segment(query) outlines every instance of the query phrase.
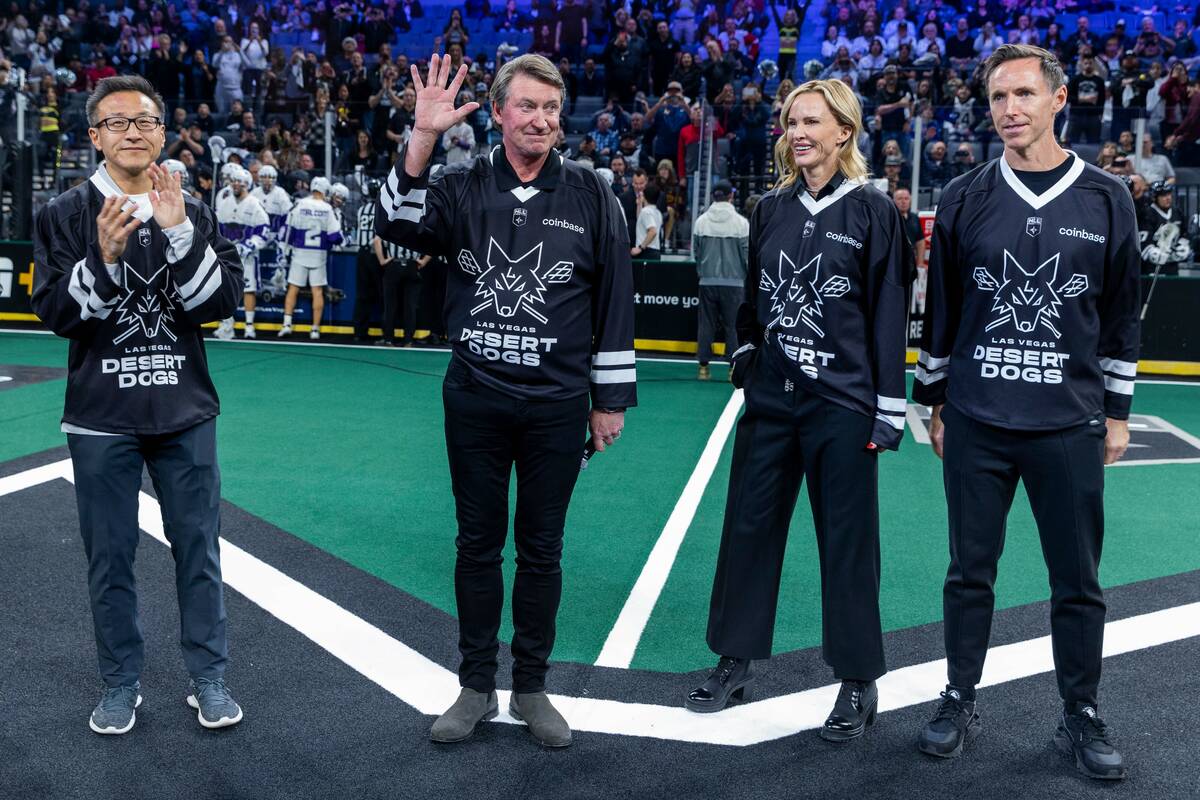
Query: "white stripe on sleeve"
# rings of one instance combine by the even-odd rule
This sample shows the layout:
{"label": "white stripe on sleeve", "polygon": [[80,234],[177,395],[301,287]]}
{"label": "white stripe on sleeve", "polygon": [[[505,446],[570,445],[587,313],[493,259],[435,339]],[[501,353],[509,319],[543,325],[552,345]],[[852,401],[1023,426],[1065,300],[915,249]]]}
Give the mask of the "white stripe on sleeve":
{"label": "white stripe on sleeve", "polygon": [[607,370],[592,370],[590,374],[590,379],[593,384],[607,384],[632,383],[636,381],[636,369],[630,368],[631,369]]}
{"label": "white stripe on sleeve", "polygon": [[915,379],[924,385],[930,385],[947,377],[948,373],[944,370],[931,374],[918,362],[915,373]]}
{"label": "white stripe on sleeve", "polygon": [[179,288],[179,293],[182,298],[187,299],[196,292],[198,288],[202,285],[217,257],[214,249],[207,244],[205,254],[199,266],[189,281],[184,285]]}
{"label": "white stripe on sleeve", "polygon": [[932,371],[940,369],[949,364],[950,360],[949,356],[937,358],[934,357],[926,351],[920,349],[918,357],[918,363],[924,365],[927,370]]}
{"label": "white stripe on sleeve", "polygon": [[1105,390],[1115,393],[1132,396],[1134,392],[1135,381],[1123,380],[1115,378],[1105,374],[1104,379]]}
{"label": "white stripe on sleeve", "polygon": [[592,366],[616,366],[631,365],[635,363],[635,351],[631,350],[625,351],[615,351],[599,352],[592,356]]}
{"label": "white stripe on sleeve", "polygon": [[877,406],[880,410],[895,412],[906,412],[906,402],[904,398],[896,398],[877,395]]}
{"label": "white stripe on sleeve", "polygon": [[101,320],[106,319],[119,298],[115,297],[106,302],[97,295],[94,288],[95,279],[93,273],[86,267],[86,259],[82,259],[73,266],[67,290],[80,306],[80,319],[85,320],[94,317]]}
{"label": "white stripe on sleeve", "polygon": [[1126,377],[1135,377],[1137,370],[1137,364],[1133,362],[1129,362],[1108,358],[1100,358],[1099,361],[1102,370]]}
{"label": "white stripe on sleeve", "polygon": [[903,431],[905,423],[905,416],[897,416],[887,415],[880,413],[876,413],[875,417],[887,423],[897,430]]}

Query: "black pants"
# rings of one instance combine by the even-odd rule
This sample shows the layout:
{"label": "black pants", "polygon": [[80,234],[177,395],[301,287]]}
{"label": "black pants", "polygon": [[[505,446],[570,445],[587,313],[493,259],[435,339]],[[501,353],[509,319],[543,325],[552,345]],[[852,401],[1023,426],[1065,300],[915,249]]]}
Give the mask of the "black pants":
{"label": "black pants", "polygon": [[356,339],[365,339],[369,338],[370,319],[374,309],[382,302],[382,279],[381,268],[372,248],[364,248],[359,251],[356,261],[356,290],[353,317],[354,335]]}
{"label": "black pants", "polygon": [[1098,578],[1103,532],[1103,455],[1106,430],[1103,420],[1063,431],[1024,432],[1001,429],[971,419],[947,403],[941,413],[945,424],[944,479],[948,508],[951,561],[944,588],[944,627],[950,684],[974,687],[980,680],[989,641],[994,601],[993,587],[1004,543],[1006,520],[1018,481],[1023,481],[1038,527],[1051,587],[1051,631],[1059,691],[1065,702],[1095,704],[1101,670],[1102,644],[1106,608]]}
{"label": "black pants", "polygon": [[515,521],[516,571],[512,603],[513,625],[513,689],[520,693],[542,691],[555,636],[562,581],[560,561],[567,508],[577,478],[584,442],[589,401],[586,395],[562,401],[525,401],[497,391],[474,379],[460,360],[452,359],[444,383],[445,430],[458,527],[455,589],[460,629],[459,647],[462,657],[459,673],[461,685],[484,693],[495,689],[499,626],[504,597],[502,554],[507,534],[510,475],[515,464],[517,482]]}
{"label": "black pants", "polygon": [[394,339],[398,320],[404,331],[403,339],[410,340],[414,338],[421,291],[421,283],[419,273],[414,264],[394,261],[383,267],[382,283],[383,295],[382,333],[385,340]]}
{"label": "black pants", "polygon": [[1102,116],[1098,113],[1078,112],[1070,116],[1070,140],[1075,143],[1101,143]]}
{"label": "black pants", "polygon": [[105,436],[69,434],[81,531],[89,568],[89,589],[101,677],[109,687],[133,685],[139,678],[144,663],[143,638],[138,621],[134,563],[139,538],[138,501],[144,464],[148,470],[162,510],[164,529],[175,562],[177,594],[181,621],[180,641],[187,670],[192,677],[221,678],[227,661],[226,624],[218,546],[220,483],[216,454],[215,418],[178,433],[160,436]]}
{"label": "black pants", "polygon": [[716,286],[700,285],[699,290],[698,363],[706,366],[712,358],[712,346],[715,334],[718,328],[724,332],[725,356],[728,360],[736,350],[738,345],[736,326],[737,311],[744,299],[744,288],[735,286]]}
{"label": "black pants", "polygon": [[872,680],[886,673],[879,606],[880,566],[877,489],[877,456],[865,450],[874,420],[802,389],[780,370],[774,349],[769,344],[754,352],[745,381],[746,410],[737,426],[723,531],[711,601],[707,642],[718,655],[758,659],[771,656],[780,581],[789,526],[802,481],[807,480],[819,552],[823,615],[823,656],[838,678]]}

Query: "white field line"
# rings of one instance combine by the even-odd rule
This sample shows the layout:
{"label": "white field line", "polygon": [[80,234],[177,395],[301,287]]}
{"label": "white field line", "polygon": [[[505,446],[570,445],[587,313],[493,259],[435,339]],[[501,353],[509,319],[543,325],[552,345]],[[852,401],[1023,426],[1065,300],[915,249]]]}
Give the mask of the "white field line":
{"label": "white field line", "polygon": [[[459,693],[456,675],[273,567],[222,539],[222,570],[226,584],[422,714],[439,714]],[[697,715],[680,707],[554,695],[552,700],[575,730],[741,747],[788,736],[821,726],[836,696],[839,686],[834,684],[736,706],[714,715]],[[1104,638],[1105,658],[1200,635],[1200,603],[1192,603],[1107,623]],[[935,700],[947,676],[944,658],[891,671],[880,680],[880,711],[891,711]],[[1046,636],[989,649],[981,688],[1053,671],[1050,637]],[[2,479],[0,496],[56,478],[73,478],[69,459]],[[154,498],[140,494],[139,524],[151,537],[164,542],[160,510]],[[507,709],[508,692],[500,692],[501,709]],[[515,723],[505,712],[495,721]]]}
{"label": "white field line", "polygon": [[721,414],[689,479],[649,556],[595,662],[597,666],[629,668],[641,637],[668,578],[680,548],[743,404],[743,392],[739,389],[734,391]]}

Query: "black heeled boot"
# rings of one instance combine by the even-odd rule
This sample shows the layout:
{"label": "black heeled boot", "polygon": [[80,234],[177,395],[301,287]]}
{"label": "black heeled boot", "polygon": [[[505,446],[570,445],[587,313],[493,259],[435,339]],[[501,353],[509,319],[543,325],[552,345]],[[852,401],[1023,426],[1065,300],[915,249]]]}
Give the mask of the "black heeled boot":
{"label": "black heeled boot", "polygon": [[751,660],[722,656],[714,670],[701,686],[690,692],[685,701],[685,707],[693,712],[710,713],[724,709],[733,698],[744,702],[749,700],[752,679]]}

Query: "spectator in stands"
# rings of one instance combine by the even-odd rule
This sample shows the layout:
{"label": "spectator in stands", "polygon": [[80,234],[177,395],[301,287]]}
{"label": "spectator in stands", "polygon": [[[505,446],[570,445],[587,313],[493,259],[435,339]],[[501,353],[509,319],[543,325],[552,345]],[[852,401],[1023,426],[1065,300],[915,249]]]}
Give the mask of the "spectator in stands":
{"label": "spectator in stands", "polygon": [[907,183],[902,179],[901,172],[901,168],[903,164],[903,160],[898,154],[894,154],[885,156],[884,163],[884,177],[887,182],[887,193],[894,196],[896,191]]}
{"label": "spectator in stands", "polygon": [[676,68],[679,55],[681,50],[679,42],[671,35],[668,23],[664,20],[658,20],[655,26],[655,33],[648,41],[651,93],[662,94],[671,78],[671,73]]}
{"label": "spectator in stands", "polygon": [[1150,15],[1142,17],[1141,28],[1134,46],[1134,51],[1142,60],[1153,59],[1159,59],[1164,57],[1166,48],[1164,38],[1156,29],[1154,17]]}
{"label": "spectator in stands", "polygon": [[915,255],[915,263],[919,265],[923,264],[925,241],[922,228],[918,214],[912,212],[912,200],[911,191],[907,186],[897,185],[890,194],[899,213],[903,229]]}
{"label": "spectator in stands", "polygon": [[[680,132],[678,150],[676,161],[686,183],[687,176],[694,174],[699,168],[699,155],[697,151],[692,145],[699,145],[701,134],[702,105],[696,101],[689,110],[690,124],[684,127]],[[724,136],[725,132],[720,123],[710,116],[707,122],[709,127],[708,132],[710,139],[716,139]]]}
{"label": "spectator in stands", "polygon": [[490,3],[486,0],[465,0],[464,8],[467,16],[476,19],[489,17],[490,13]]}
{"label": "spectator in stands", "polygon": [[754,187],[761,188],[765,179],[768,144],[767,139],[770,116],[770,108],[762,102],[757,86],[749,84],[742,91],[742,103],[738,111],[734,153],[736,170],[741,176],[754,175]]}
{"label": "spectator in stands", "polygon": [[1193,37],[1194,31],[1189,29],[1187,21],[1182,18],[1177,18],[1174,25],[1172,40],[1173,44],[1169,49],[1172,57],[1181,60],[1184,64],[1186,69],[1192,69],[1200,60],[1198,56],[1200,49]]}
{"label": "spectator in stands", "polygon": [[562,7],[557,11],[554,32],[554,51],[573,62],[577,62],[588,45],[589,35],[587,18],[589,11],[586,5],[578,0],[563,0]]}
{"label": "spectator in stands", "polygon": [[584,60],[582,73],[578,76],[577,91],[580,96],[593,97],[605,97],[605,80],[596,68],[595,60],[590,57]]}
{"label": "spectator in stands", "polygon": [[1116,142],[1105,140],[1097,154],[1096,165],[1103,170],[1108,172],[1118,154],[1118,150]]}
{"label": "spectator in stands", "polygon": [[942,189],[956,174],[952,164],[946,159],[947,151],[946,143],[940,141],[934,141],[926,147],[926,154],[922,167],[920,177],[920,183],[923,188]]}
{"label": "spectator in stands", "polygon": [[1128,130],[1124,130],[1120,134],[1117,141],[1118,152],[1122,155],[1131,155],[1134,151],[1134,136],[1132,131]]}
{"label": "spectator in stands", "polygon": [[[823,60],[828,61],[832,60],[839,52],[843,48],[849,51],[850,45],[850,41],[841,33],[836,25],[831,25],[827,27],[825,36],[821,43],[820,53]],[[731,23],[732,20],[727,19],[727,23]]]}
{"label": "spectator in stands", "polygon": [[1174,153],[1173,160],[1177,166],[1200,166],[1200,150],[1195,142],[1200,136],[1200,75],[1190,82],[1188,92],[1188,107],[1185,115],[1180,124],[1165,142],[1166,149]]}
{"label": "spectator in stands", "polygon": [[866,53],[859,58],[857,65],[857,86],[864,86],[870,85],[873,77],[879,74],[886,66],[889,60],[885,53],[882,40],[875,36],[870,42]]}
{"label": "spectator in stands", "polygon": [[1119,69],[1110,75],[1111,80],[1109,90],[1112,97],[1112,118],[1110,138],[1118,138],[1121,132],[1128,130],[1132,127],[1132,122],[1138,113],[1144,113],[1147,96],[1153,85],[1146,74],[1141,71],[1138,55],[1132,50],[1126,50],[1123,54]]}
{"label": "spectator in stands", "polygon": [[1150,184],[1161,182],[1166,185],[1174,185],[1176,181],[1175,170],[1170,161],[1165,155],[1154,153],[1154,140],[1148,132],[1142,135],[1142,149],[1140,162],[1137,166],[1137,172]]}
{"label": "spectator in stands", "polygon": [[631,253],[634,258],[654,261],[661,260],[663,221],[663,215],[658,207],[659,191],[656,183],[647,183],[637,202],[637,212],[634,237]]}
{"label": "spectator in stands", "polygon": [[1182,120],[1188,101],[1188,69],[1183,62],[1175,62],[1171,67],[1166,80],[1159,86],[1158,91],[1164,113],[1163,121],[1160,125],[1160,136],[1163,141],[1169,138],[1179,125]]}
{"label": "spectator in stands", "polygon": [[959,70],[967,70],[973,68],[978,56],[975,46],[975,38],[971,34],[969,24],[965,17],[957,17],[955,34],[948,39],[944,53],[952,68]]}
{"label": "spectator in stands", "polygon": [[595,167],[597,158],[596,146],[595,142],[590,135],[585,134],[579,142],[578,151],[573,157],[567,155],[563,157],[569,157],[576,161],[582,162],[586,161],[590,166]]}
{"label": "spectator in stands", "polygon": [[249,96],[252,104],[258,109],[264,92],[262,77],[268,66],[268,60],[270,53],[269,40],[262,34],[258,21],[249,23],[248,35],[240,41],[240,50],[245,59],[243,92]]}
{"label": "spectator in stands", "polygon": [[516,0],[506,0],[505,9],[500,15],[495,18],[494,27],[497,32],[514,33],[519,33],[527,29],[529,24],[526,16],[518,8]]}
{"label": "spectator in stands", "polygon": [[673,230],[677,221],[685,216],[687,212],[687,196],[684,190],[684,182],[679,179],[676,169],[671,159],[663,159],[658,162],[654,183],[658,189],[659,194],[660,206],[665,206],[666,216],[662,233],[663,244],[670,243]]}
{"label": "spectator in stands", "polygon": [[842,80],[852,85],[857,77],[857,67],[847,47],[839,47],[832,61],[820,75],[821,79],[831,79]]}
{"label": "spectator in stands", "polygon": [[926,22],[922,28],[922,37],[916,42],[915,49],[915,53],[918,58],[925,56],[931,46],[936,46],[938,55],[946,52],[946,46],[945,41],[940,35],[939,26],[933,22]]}
{"label": "spectator in stands", "polygon": [[630,39],[626,30],[620,30],[606,48],[605,55],[606,77],[606,95],[615,95],[620,103],[625,104],[632,100],[637,90],[638,81],[644,65],[635,53],[630,48]]}
{"label": "spectator in stands", "polygon": [[668,82],[666,91],[650,109],[646,115],[646,124],[652,125],[653,135],[652,155],[655,163],[663,159],[673,159],[677,157],[680,131],[689,123],[690,117],[680,84],[676,82]]}
{"label": "spectator in stands", "polygon": [[883,84],[875,96],[875,129],[882,137],[895,139],[899,144],[901,153],[905,151],[909,138],[909,129],[908,116],[913,110],[913,97],[906,84],[902,84],[899,79],[899,72],[896,65],[889,65],[884,69]]}
{"label": "spectator in stands", "polygon": [[367,130],[359,129],[356,133],[354,145],[341,154],[336,170],[341,173],[354,173],[360,166],[365,174],[370,175],[382,171],[378,155],[373,147],[371,134]]}
{"label": "spectator in stands", "polygon": [[624,212],[631,242],[635,241],[638,213],[644,204],[644,192],[649,182],[649,177],[647,171],[640,167],[635,167],[629,182],[629,188],[618,198]]}
{"label": "spectator in stands", "polygon": [[692,99],[698,99],[700,95],[703,72],[701,68],[697,63],[694,54],[686,49],[679,53],[678,63],[674,68],[669,77],[669,81],[677,82],[681,85],[683,95]]}
{"label": "spectator in stands", "polygon": [[720,45],[716,40],[710,39],[705,44],[707,59],[702,69],[703,75],[706,81],[706,96],[709,103],[713,104],[724,87],[733,80],[738,70],[738,65],[734,59],[728,57],[728,53],[723,53]]}
{"label": "spectator in stands", "polygon": [[591,131],[590,135],[596,145],[597,166],[607,166],[612,156],[619,151],[619,135],[612,127],[613,119],[609,113],[601,113],[596,119],[596,128]]}
{"label": "spectator in stands", "polygon": [[965,142],[963,142],[958,145],[952,167],[952,177],[957,177],[968,172],[976,166],[974,153],[970,145]]}
{"label": "spectator in stands", "polygon": [[339,84],[349,90],[347,99],[356,115],[362,115],[367,111],[371,90],[370,82],[362,53],[355,51],[351,55],[349,68],[341,73],[339,77]]}
{"label": "spectator in stands", "polygon": [[980,34],[976,38],[974,45],[977,56],[981,61],[986,60],[997,47],[1004,43],[1003,38],[996,32],[994,24],[990,21],[983,23]]}
{"label": "spectator in stands", "polygon": [[1101,120],[1105,104],[1107,91],[1104,80],[1097,74],[1095,57],[1087,55],[1080,59],[1079,71],[1068,81],[1069,123],[1070,138],[1077,143],[1098,143],[1101,139]]}
{"label": "spectator in stands", "polygon": [[619,197],[629,188],[628,169],[627,163],[623,155],[618,152],[611,159],[609,163],[609,168],[613,175],[613,179],[610,185],[614,193]]}
{"label": "spectator in stands", "polygon": [[1094,53],[1102,48],[1102,44],[1098,36],[1091,31],[1089,17],[1085,15],[1079,15],[1077,19],[1076,30],[1067,40],[1065,48],[1067,58],[1073,60],[1079,55],[1082,46],[1087,46]]}
{"label": "spectator in stands", "polygon": [[[796,8],[790,7],[785,10],[782,20],[779,16],[777,3],[771,2],[767,4],[775,18],[778,38],[778,65],[780,77],[786,79],[792,78],[797,56],[797,48],[801,31],[802,22]],[[807,2],[800,8],[807,10]]]}
{"label": "spectator in stands", "polygon": [[1028,14],[1021,14],[1017,17],[1016,24],[1008,33],[1008,42],[1013,43],[1038,45],[1039,36],[1037,30],[1033,27],[1032,20]]}
{"label": "spectator in stands", "polygon": [[1065,64],[1067,63],[1066,48],[1066,39],[1062,33],[1060,25],[1056,22],[1051,22],[1046,29],[1045,33],[1040,42],[1041,46],[1055,55],[1059,60]]}

